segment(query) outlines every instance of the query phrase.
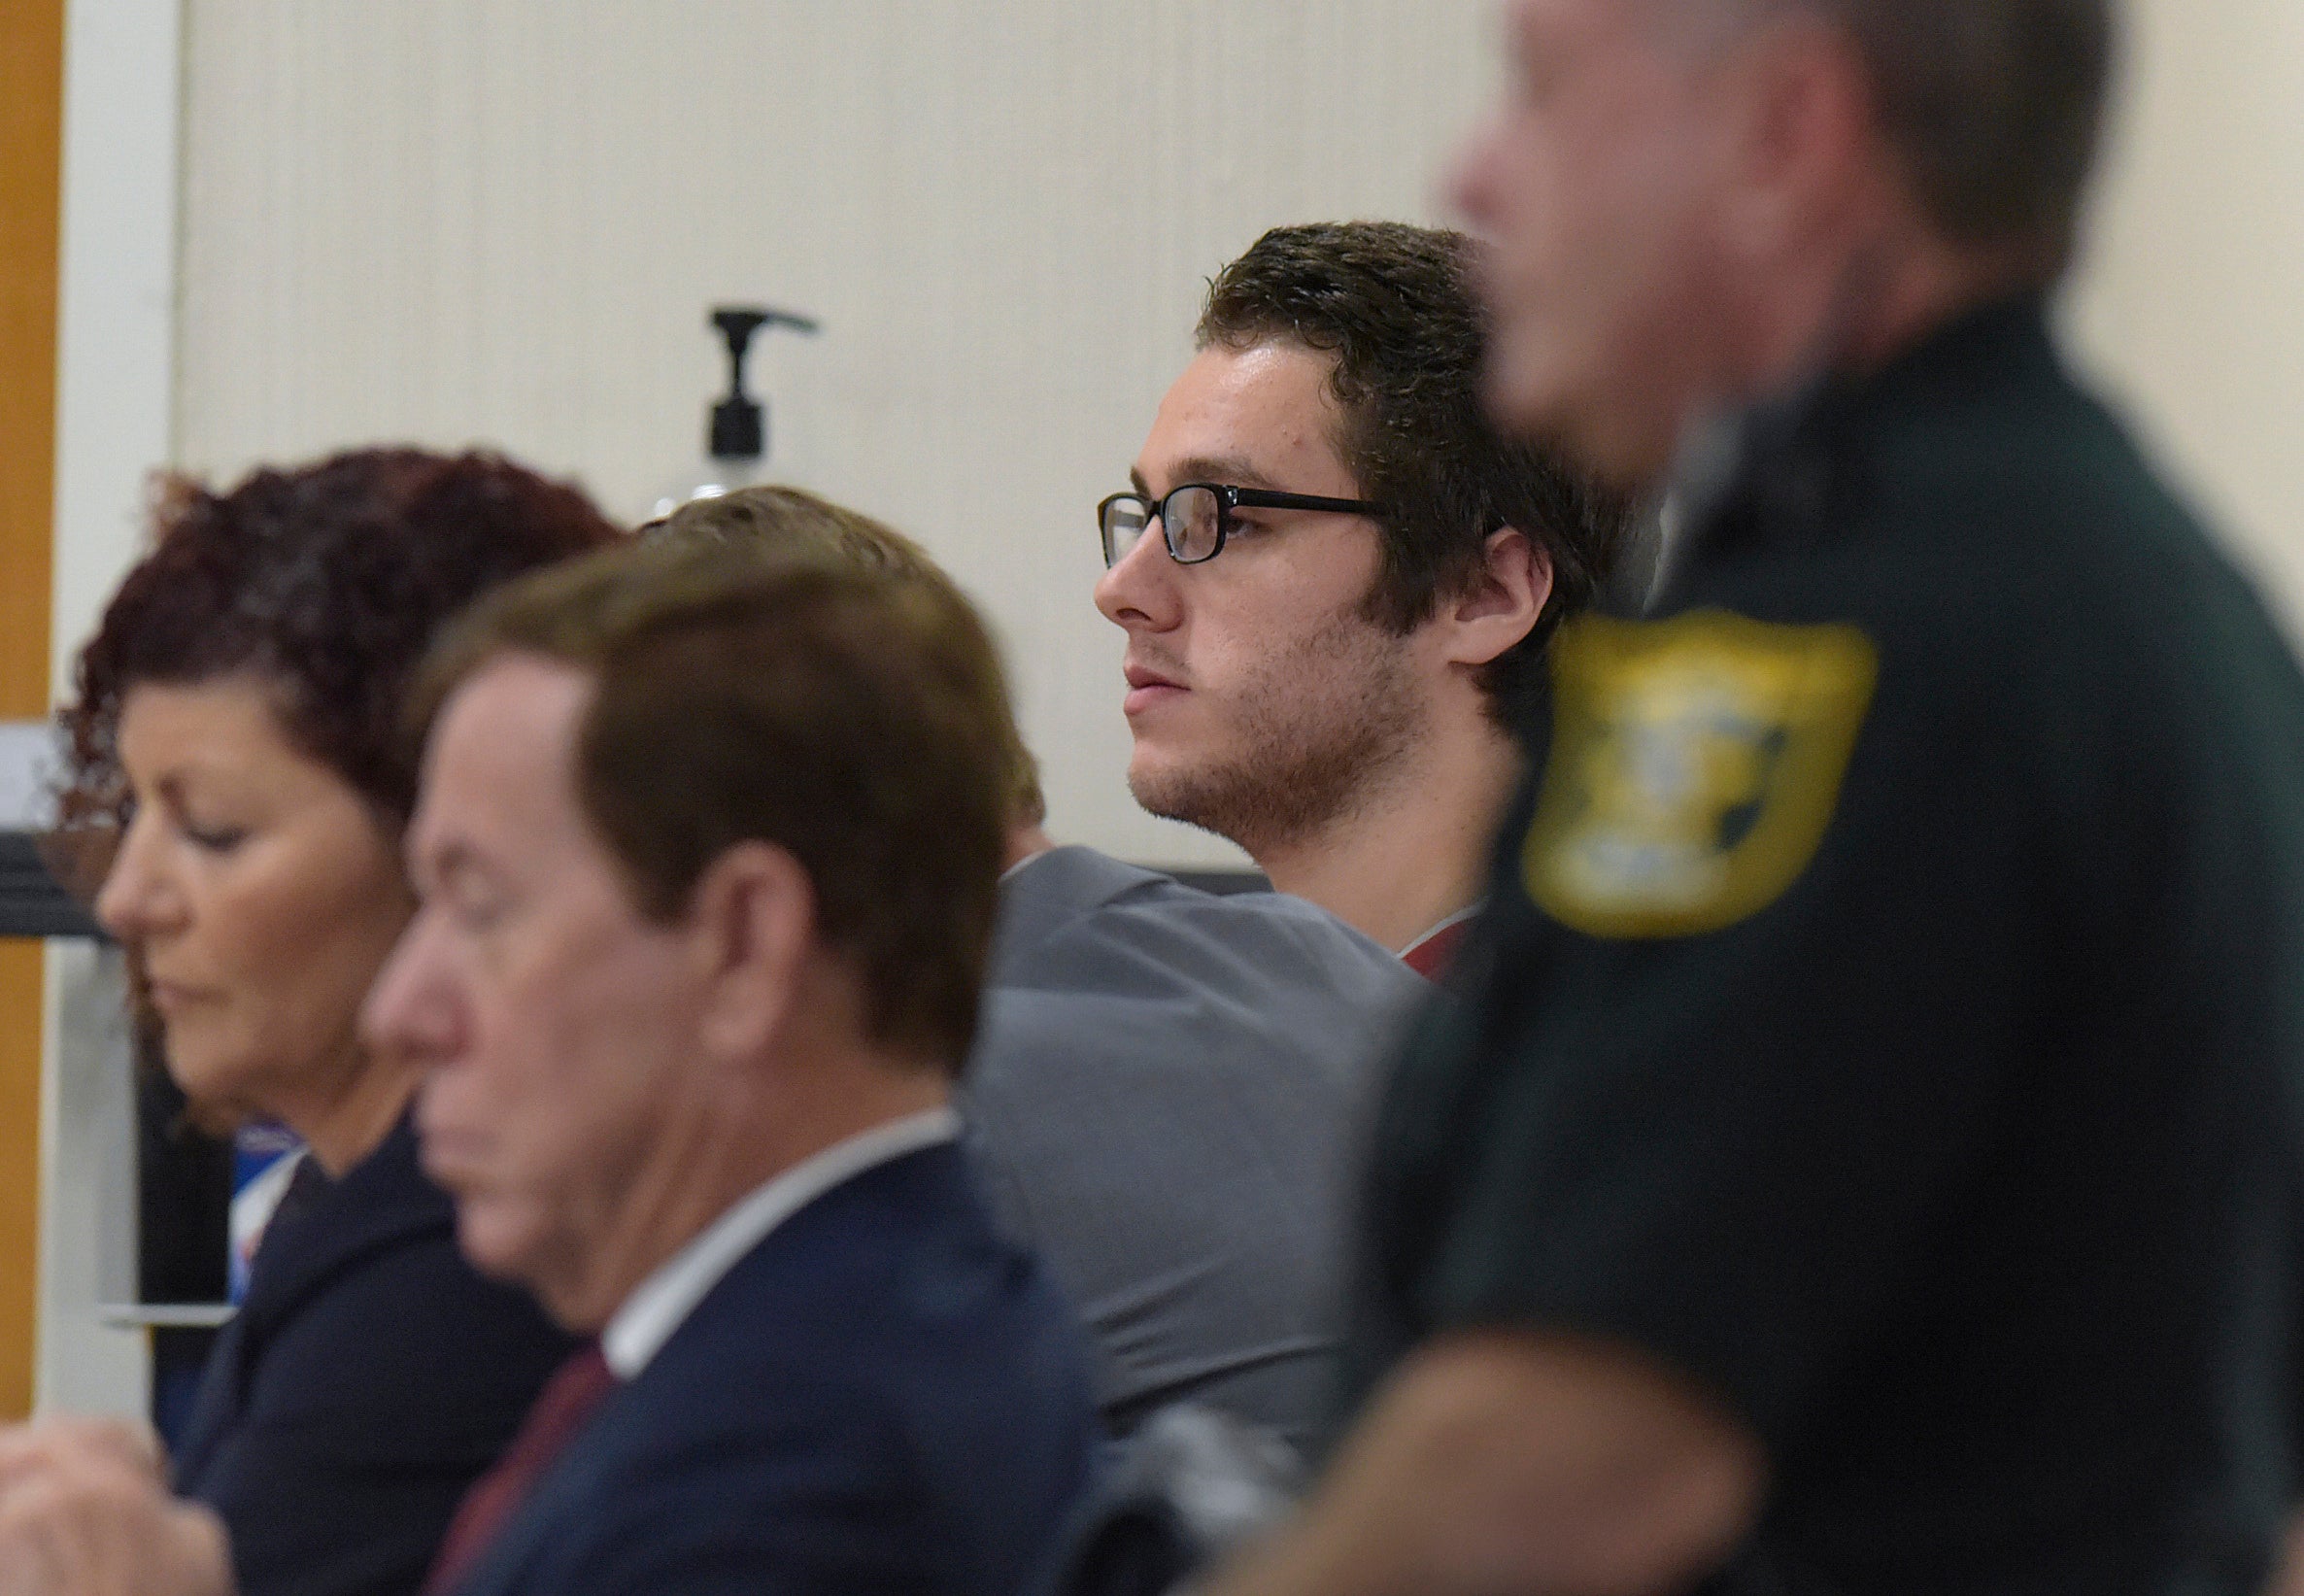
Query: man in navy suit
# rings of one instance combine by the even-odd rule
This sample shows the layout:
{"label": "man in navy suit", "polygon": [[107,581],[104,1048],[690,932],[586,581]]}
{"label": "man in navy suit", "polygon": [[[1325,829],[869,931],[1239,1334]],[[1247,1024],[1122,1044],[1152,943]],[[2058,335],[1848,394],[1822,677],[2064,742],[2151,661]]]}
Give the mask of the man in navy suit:
{"label": "man in navy suit", "polygon": [[[1085,1484],[1097,1432],[1085,1355],[1071,1314],[1031,1258],[999,1237],[966,1171],[949,1096],[973,1032],[1004,846],[1003,691],[993,646],[964,602],[854,566],[746,550],[637,547],[548,572],[489,601],[436,663],[427,697],[437,707],[408,848],[423,906],[368,1000],[368,1044],[417,1053],[430,1068],[417,1112],[426,1170],[457,1198],[459,1244],[483,1271],[525,1284],[564,1326],[599,1339],[550,1385],[501,1466],[468,1497],[428,1588],[469,1595],[746,1592],[1005,1595],[1033,1578]],[[113,1525],[57,1589],[191,1592],[183,1521]]]}
{"label": "man in navy suit", "polygon": [[973,1029],[1003,846],[1000,667],[974,616],[879,575],[800,560],[774,566],[744,551],[638,550],[549,573],[490,604],[433,678],[441,697],[409,849],[424,906],[370,998],[372,1043],[417,1051],[433,1066],[418,1110],[427,1169],[457,1198],[460,1244],[482,1269],[523,1281],[569,1328],[600,1332],[607,1394],[480,1542],[449,1545],[461,1592],[712,1590],[1011,1592],[1030,1577],[1084,1479],[1095,1429],[1085,1363],[1069,1314],[1030,1259],[998,1239],[965,1170],[949,1097]]}

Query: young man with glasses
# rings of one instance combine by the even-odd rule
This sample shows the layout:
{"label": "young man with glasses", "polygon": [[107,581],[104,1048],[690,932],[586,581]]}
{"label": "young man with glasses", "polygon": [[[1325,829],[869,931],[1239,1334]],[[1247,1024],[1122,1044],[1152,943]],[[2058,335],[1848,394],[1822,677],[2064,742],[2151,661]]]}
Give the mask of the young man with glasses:
{"label": "young man with glasses", "polygon": [[1223,834],[1244,848],[1279,890],[1308,899],[1437,975],[1477,903],[1491,830],[1522,768],[1517,734],[1539,689],[1540,652],[1561,616],[1587,603],[1613,563],[1627,520],[1621,503],[1568,475],[1537,447],[1501,440],[1482,418],[1476,383],[1482,341],[1472,243],[1460,235],[1396,223],[1356,222],[1274,228],[1213,280],[1198,331],[1199,354],[1165,398],[1125,492],[1104,500],[1098,515],[1108,568],[1096,593],[1100,610],[1128,632],[1125,709],[1135,740],[1129,783],[1147,810]]}
{"label": "young man with glasses", "polygon": [[[1273,894],[1217,895],[1048,835],[1036,764],[1003,705],[998,722],[1009,806],[998,925],[987,968],[982,1014],[960,1098],[984,1195],[1006,1235],[1037,1253],[1095,1338],[1100,1409],[1110,1434],[1125,1440],[1171,1405],[1208,1407],[1308,1449],[1339,1377],[1340,1324],[1335,1311],[1353,1162],[1375,1066],[1422,996],[1423,982],[1381,947],[1311,904]],[[966,599],[922,546],[874,518],[794,488],[763,484],[691,502],[649,529],[661,542],[747,546],[768,560],[816,555],[899,580],[963,610]]]}

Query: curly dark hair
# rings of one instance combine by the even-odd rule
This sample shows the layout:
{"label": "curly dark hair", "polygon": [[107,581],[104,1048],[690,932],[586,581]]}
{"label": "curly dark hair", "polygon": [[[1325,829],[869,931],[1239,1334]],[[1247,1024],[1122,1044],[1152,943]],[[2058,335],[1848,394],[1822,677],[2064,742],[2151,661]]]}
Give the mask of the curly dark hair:
{"label": "curly dark hair", "polygon": [[95,859],[74,863],[70,833],[114,831],[126,820],[130,798],[118,761],[117,734],[124,697],[139,683],[189,684],[244,673],[266,684],[287,737],[363,795],[390,826],[403,826],[413,807],[417,770],[401,733],[401,697],[437,630],[471,600],[508,578],[615,541],[624,534],[579,491],[488,453],[445,456],[410,448],[354,450],[298,468],[260,468],[221,494],[186,476],[160,479],[152,515],[152,549],[123,580],[77,662],[74,701],[57,713],[68,746],[65,789],[58,796],[63,856],[84,890]]}
{"label": "curly dark hair", "polygon": [[1381,503],[1382,567],[1364,606],[1369,619],[1404,635],[1432,617],[1442,600],[1468,592],[1483,569],[1485,542],[1500,527],[1517,527],[1548,554],[1554,575],[1551,594],[1527,639],[1486,665],[1479,679],[1494,719],[1508,728],[1522,726],[1540,692],[1542,649],[1560,620],[1590,603],[1631,532],[1632,504],[1580,476],[1535,444],[1502,438],[1485,418],[1478,388],[1487,325],[1474,282],[1476,245],[1463,234],[1395,222],[1356,221],[1273,227],[1211,280],[1197,334],[1198,346],[1242,348],[1283,339],[1336,357],[1330,389],[1346,418],[1338,446],[1363,495]]}

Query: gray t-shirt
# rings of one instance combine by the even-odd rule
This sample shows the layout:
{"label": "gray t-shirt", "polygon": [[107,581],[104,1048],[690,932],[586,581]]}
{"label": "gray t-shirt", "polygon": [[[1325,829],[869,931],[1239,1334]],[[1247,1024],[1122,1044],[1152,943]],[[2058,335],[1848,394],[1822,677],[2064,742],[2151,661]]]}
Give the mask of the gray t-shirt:
{"label": "gray t-shirt", "polygon": [[1101,1355],[1101,1402],[1108,1424],[1123,1437],[1160,1407],[1185,1400],[1210,1405],[1305,1444],[1332,1397],[1350,1197],[1378,1062],[1432,987],[1389,952],[1308,902],[1276,894],[1214,895],[1076,846],[1047,853],[1010,872],[963,1107],[992,1204],[1009,1233],[1037,1249],[1089,1326]]}

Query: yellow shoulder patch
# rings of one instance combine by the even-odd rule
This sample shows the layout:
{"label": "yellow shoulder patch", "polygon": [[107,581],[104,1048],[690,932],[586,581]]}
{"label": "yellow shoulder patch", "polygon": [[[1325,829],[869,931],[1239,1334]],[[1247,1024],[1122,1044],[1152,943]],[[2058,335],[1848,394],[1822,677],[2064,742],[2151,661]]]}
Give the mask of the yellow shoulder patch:
{"label": "yellow shoulder patch", "polygon": [[1806,868],[1827,826],[1877,680],[1877,651],[1869,636],[1851,626],[1774,626],[1719,611],[1700,611],[1653,624],[1588,615],[1569,624],[1554,640],[1555,726],[1538,803],[1522,851],[1522,877],[1532,900],[1562,924],[1595,936],[1624,938],[1678,936],[1722,929],[1772,903]]}

